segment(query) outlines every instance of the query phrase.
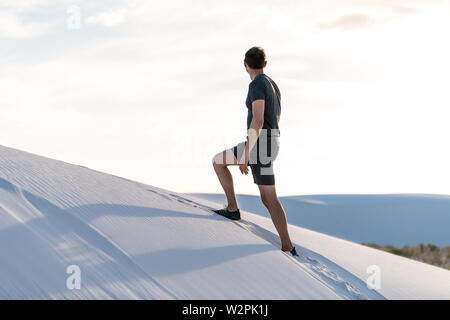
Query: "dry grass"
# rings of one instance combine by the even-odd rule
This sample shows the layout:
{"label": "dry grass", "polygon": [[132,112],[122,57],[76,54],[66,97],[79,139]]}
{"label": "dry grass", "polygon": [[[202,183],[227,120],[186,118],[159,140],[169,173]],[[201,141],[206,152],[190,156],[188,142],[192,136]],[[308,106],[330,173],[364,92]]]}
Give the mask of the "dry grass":
{"label": "dry grass", "polygon": [[418,246],[406,246],[399,248],[390,245],[382,246],[375,244],[364,244],[364,245],[398,255],[412,259],[443,268],[450,270],[450,246],[446,247],[440,248],[432,244],[425,245],[421,244]]}

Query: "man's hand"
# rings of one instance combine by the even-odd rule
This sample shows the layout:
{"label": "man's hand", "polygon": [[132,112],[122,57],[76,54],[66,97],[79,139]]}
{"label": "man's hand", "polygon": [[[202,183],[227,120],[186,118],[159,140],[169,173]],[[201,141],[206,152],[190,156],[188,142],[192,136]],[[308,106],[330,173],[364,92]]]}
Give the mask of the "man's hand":
{"label": "man's hand", "polygon": [[244,164],[240,164],[239,167],[239,168],[242,174],[248,174],[249,170],[248,172],[248,163]]}
{"label": "man's hand", "polygon": [[242,174],[248,174],[248,168],[249,158],[248,143],[247,143],[245,148],[244,157],[245,158],[241,159],[239,166],[239,168]]}

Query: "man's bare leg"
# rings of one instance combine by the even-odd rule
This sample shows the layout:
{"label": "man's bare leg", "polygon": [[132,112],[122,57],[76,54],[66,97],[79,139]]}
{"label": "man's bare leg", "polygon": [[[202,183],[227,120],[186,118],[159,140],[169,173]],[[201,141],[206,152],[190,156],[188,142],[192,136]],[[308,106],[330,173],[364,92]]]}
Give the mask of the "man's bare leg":
{"label": "man's bare leg", "polygon": [[285,212],[281,204],[278,199],[274,185],[257,185],[260,191],[261,199],[263,203],[268,210],[271,216],[274,225],[280,237],[281,242],[282,246],[281,251],[292,251],[293,247],[288,231],[287,221]]}
{"label": "man's bare leg", "polygon": [[236,158],[235,158],[233,154],[231,158],[227,151],[223,151],[215,156],[212,161],[214,169],[223,188],[226,196],[228,204],[227,209],[230,211],[236,211],[238,208],[236,197],[234,189],[233,179],[231,174],[228,168],[229,165],[238,165]]}

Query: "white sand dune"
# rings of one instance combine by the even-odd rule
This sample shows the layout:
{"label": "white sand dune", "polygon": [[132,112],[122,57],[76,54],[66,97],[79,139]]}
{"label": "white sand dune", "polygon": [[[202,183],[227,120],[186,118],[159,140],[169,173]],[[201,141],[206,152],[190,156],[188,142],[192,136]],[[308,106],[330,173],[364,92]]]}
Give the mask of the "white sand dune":
{"label": "white sand dune", "polygon": [[[0,146],[0,298],[5,299],[301,299],[347,299],[450,298],[450,272],[291,225],[293,239],[301,254],[298,260],[280,251],[278,240],[268,219],[244,211],[242,222],[233,222],[212,213],[210,208],[219,204],[183,195],[63,162]],[[374,264],[379,265],[381,272],[381,289],[376,291],[366,288],[367,267]],[[66,268],[75,264],[81,269],[81,289],[68,290]]]}

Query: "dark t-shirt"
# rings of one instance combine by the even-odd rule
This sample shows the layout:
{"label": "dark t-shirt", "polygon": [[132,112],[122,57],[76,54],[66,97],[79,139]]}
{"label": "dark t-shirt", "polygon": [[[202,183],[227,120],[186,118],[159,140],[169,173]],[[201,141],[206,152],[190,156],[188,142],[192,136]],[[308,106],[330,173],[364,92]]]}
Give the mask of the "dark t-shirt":
{"label": "dark t-shirt", "polygon": [[247,129],[249,129],[253,117],[252,106],[253,101],[258,100],[263,100],[265,101],[263,129],[279,129],[278,125],[281,109],[280,100],[281,100],[279,88],[271,78],[264,74],[258,74],[249,85],[248,95],[246,101],[246,105],[248,109],[247,124]]}

